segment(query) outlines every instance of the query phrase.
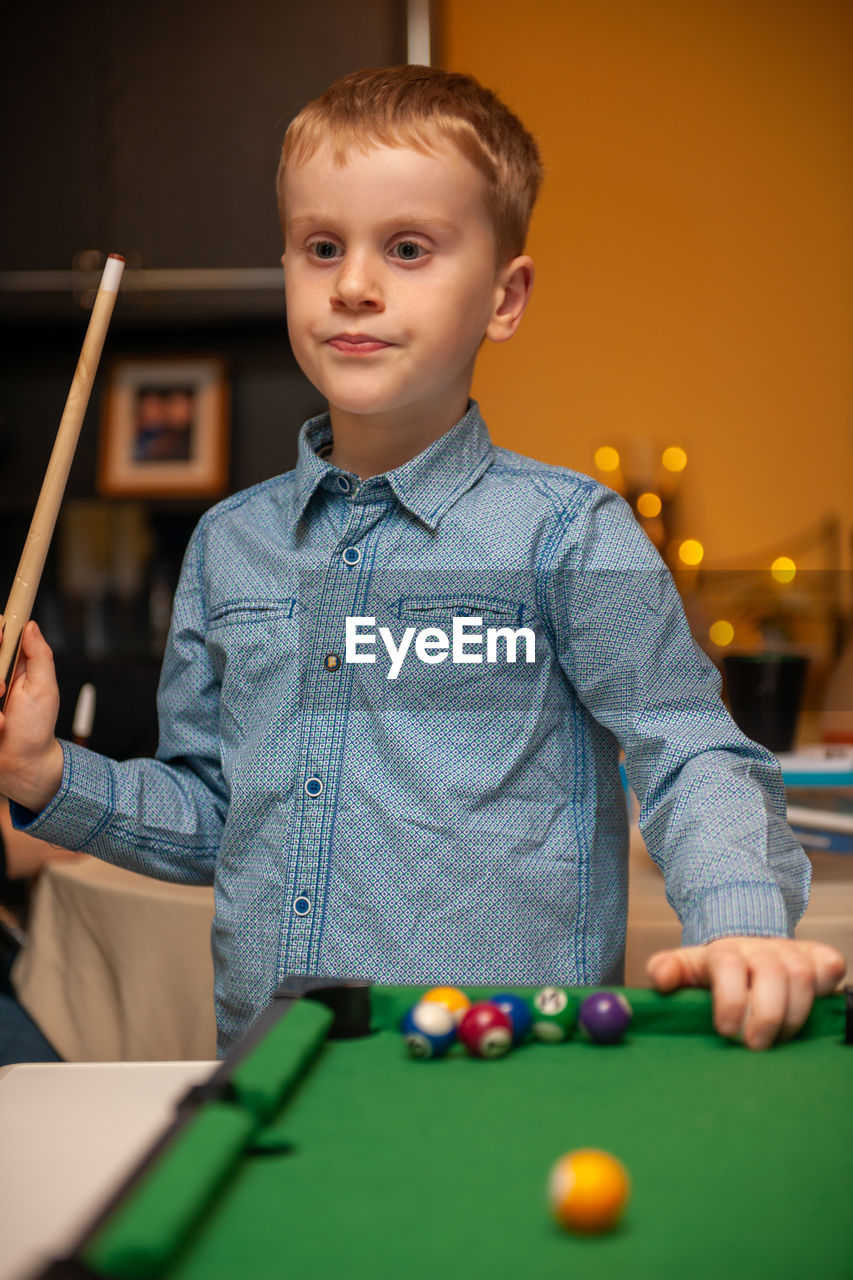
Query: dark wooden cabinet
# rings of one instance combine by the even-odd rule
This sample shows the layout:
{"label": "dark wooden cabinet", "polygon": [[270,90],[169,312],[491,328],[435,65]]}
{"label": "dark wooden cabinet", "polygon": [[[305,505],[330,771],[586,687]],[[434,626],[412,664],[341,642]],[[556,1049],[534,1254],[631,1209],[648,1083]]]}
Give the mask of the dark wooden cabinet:
{"label": "dark wooden cabinet", "polygon": [[54,2],[12,6],[3,19],[3,73],[0,77],[0,135],[7,190],[0,207],[0,271],[68,271],[77,252],[91,248],[127,253],[135,265],[150,269],[277,267],[282,247],[273,192],[278,153],[287,124],[301,106],[339,76],[363,66],[387,65],[405,61],[406,7],[404,0],[163,0],[77,0],[72,4]]}
{"label": "dark wooden cabinet", "polygon": [[70,268],[74,251],[100,244],[102,208],[100,89],[95,76],[96,0],[79,0],[74,4],[6,6],[2,24],[3,66],[0,76],[0,144],[4,174],[4,195],[0,203],[0,269]]}

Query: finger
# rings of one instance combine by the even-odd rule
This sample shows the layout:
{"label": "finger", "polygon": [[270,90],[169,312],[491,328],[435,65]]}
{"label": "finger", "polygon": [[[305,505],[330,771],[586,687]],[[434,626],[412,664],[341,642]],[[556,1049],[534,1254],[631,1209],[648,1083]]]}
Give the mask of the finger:
{"label": "finger", "polygon": [[30,621],[25,628],[22,637],[22,661],[18,664],[23,667],[23,674],[28,678],[52,678],[54,667],[53,653],[35,621]]}
{"label": "finger", "polygon": [[815,975],[815,990],[817,995],[826,995],[832,993],[843,980],[847,971],[847,962],[844,956],[832,946],[803,939],[801,945],[806,951],[814,967]]}
{"label": "finger", "polygon": [[646,966],[646,973],[658,991],[664,993],[674,990],[682,984],[682,966],[677,953],[670,951],[656,953],[648,959]]}
{"label": "finger", "polygon": [[743,1030],[743,1041],[751,1050],[762,1050],[770,1047],[778,1037],[786,1019],[790,996],[790,983],[787,969],[777,955],[765,955],[754,964],[749,993],[749,1007]]}
{"label": "finger", "polygon": [[22,631],[22,647],[27,656],[34,656],[45,651],[50,651],[37,623],[33,620],[29,620]]}
{"label": "finger", "polygon": [[23,629],[13,676],[9,688],[11,697],[16,689],[24,689],[32,679],[55,680],[53,653],[35,622],[30,619]]}
{"label": "finger", "polygon": [[27,667],[27,658],[24,650],[23,643],[20,644],[13,668],[10,674],[9,689],[11,694],[12,689],[21,682],[25,675]]}
{"label": "finger", "polygon": [[794,950],[786,958],[786,966],[788,981],[788,1003],[781,1030],[777,1039],[787,1040],[793,1037],[805,1023],[813,1005],[816,988],[816,973],[815,966],[807,952]]}
{"label": "finger", "polygon": [[749,992],[748,971],[745,959],[737,950],[711,944],[706,948],[710,987],[711,985],[714,1024],[718,1033],[725,1037],[735,1037],[743,1030],[748,1010]]}
{"label": "finger", "polygon": [[646,970],[658,991],[668,992],[680,987],[689,986],[706,986],[710,983],[707,965],[707,948],[703,946],[683,947],[656,953],[647,962]]}

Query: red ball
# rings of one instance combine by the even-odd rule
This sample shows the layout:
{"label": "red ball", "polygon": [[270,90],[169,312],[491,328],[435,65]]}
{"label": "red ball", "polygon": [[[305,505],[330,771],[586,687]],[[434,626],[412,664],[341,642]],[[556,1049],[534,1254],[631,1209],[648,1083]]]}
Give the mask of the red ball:
{"label": "red ball", "polygon": [[511,1020],[499,1007],[488,1002],[474,1003],[465,1014],[459,1026],[458,1037],[471,1055],[483,1058],[494,1058],[502,1056],[508,1052],[512,1045],[513,1030]]}

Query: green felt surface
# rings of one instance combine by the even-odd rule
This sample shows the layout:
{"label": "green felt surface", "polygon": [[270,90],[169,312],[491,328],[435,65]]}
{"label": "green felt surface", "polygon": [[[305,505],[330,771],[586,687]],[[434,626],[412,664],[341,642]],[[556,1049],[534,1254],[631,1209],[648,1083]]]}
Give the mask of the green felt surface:
{"label": "green felt surface", "polygon": [[231,1082],[236,1099],[242,1107],[262,1121],[268,1120],[285,1101],[290,1092],[297,1087],[302,1077],[323,1045],[332,1021],[332,1012],[317,1002],[302,1000],[297,1003],[286,1018],[282,1018],[234,1070]]}
{"label": "green felt surface", "polygon": [[[444,1061],[406,1059],[395,1025],[417,991],[379,987],[373,992],[374,1033],[362,1040],[326,1043],[290,1100],[257,1132],[171,1265],[155,1272],[166,1280],[231,1280],[235,1277],[440,1277],[643,1278],[817,1277],[834,1280],[853,1277],[853,1108],[853,1046],[843,1045],[843,998],[820,1001],[804,1037],[760,1055],[721,1040],[711,1030],[709,997],[700,991],[670,997],[627,991],[636,1012],[630,1035],[620,1046],[600,1047],[577,1039],[561,1045],[530,1044],[497,1061],[473,1060],[457,1049]],[[579,1146],[603,1147],[624,1161],[632,1181],[632,1198],[620,1229],[601,1239],[577,1239],[557,1229],[546,1210],[545,1186],[550,1166],[561,1154]],[[155,1216],[148,1227],[154,1236],[162,1230]]]}
{"label": "green felt surface", "polygon": [[86,1260],[95,1270],[133,1278],[160,1275],[177,1252],[182,1240],[207,1210],[217,1190],[243,1156],[256,1130],[256,1121],[249,1111],[213,1102],[196,1116],[178,1141],[165,1154],[153,1173],[129,1195],[119,1214],[109,1221],[90,1243],[85,1252]]}

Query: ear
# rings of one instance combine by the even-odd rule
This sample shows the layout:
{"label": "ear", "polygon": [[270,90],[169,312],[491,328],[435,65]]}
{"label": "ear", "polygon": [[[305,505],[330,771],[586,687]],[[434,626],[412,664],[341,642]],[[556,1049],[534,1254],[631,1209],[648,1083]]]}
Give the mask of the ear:
{"label": "ear", "polygon": [[535,270],[533,260],[526,254],[513,259],[500,271],[496,284],[496,303],[484,335],[492,341],[503,342],[512,337],[519,326],[532,292]]}

